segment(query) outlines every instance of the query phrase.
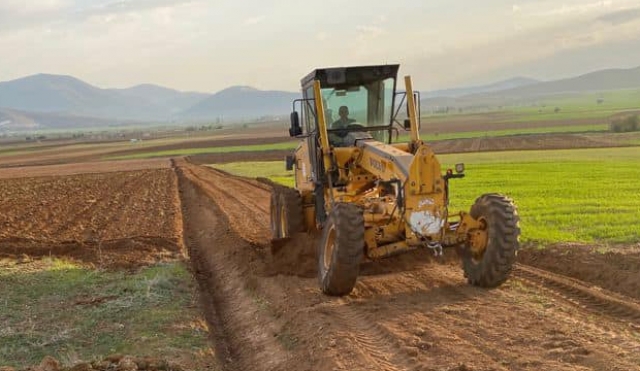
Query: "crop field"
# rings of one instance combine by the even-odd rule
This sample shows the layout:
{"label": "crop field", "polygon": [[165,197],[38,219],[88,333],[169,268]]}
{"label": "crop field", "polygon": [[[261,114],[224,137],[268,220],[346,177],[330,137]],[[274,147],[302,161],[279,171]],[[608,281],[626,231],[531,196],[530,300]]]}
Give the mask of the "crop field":
{"label": "crop field", "polygon": [[[440,159],[444,168],[453,168],[456,163],[465,163],[467,178],[451,181],[452,210],[467,210],[479,194],[495,192],[503,193],[515,199],[520,209],[523,242],[529,243],[572,242],[613,244],[618,243],[630,243],[640,240],[640,230],[635,222],[640,218],[640,202],[638,180],[640,176],[640,148],[617,148],[544,151],[520,151],[490,152],[442,155]],[[288,186],[294,186],[292,172],[285,171],[283,161],[258,163],[233,163],[214,165],[222,170],[247,177],[266,177]]]}
{"label": "crop field", "polygon": [[537,100],[533,98],[526,99],[521,103],[504,106],[494,107],[492,112],[473,112],[463,108],[460,112],[455,109],[446,114],[442,113],[426,114],[423,118],[428,122],[436,122],[441,124],[457,122],[461,120],[474,121],[490,117],[495,124],[534,124],[540,122],[568,122],[581,120],[586,121],[599,121],[606,122],[609,117],[620,112],[629,111],[637,111],[640,98],[640,89],[625,89],[599,92],[552,95]]}
{"label": "crop field", "polygon": [[[323,296],[316,285],[315,235],[296,236],[277,252],[270,249],[270,185],[252,178],[267,177],[279,183],[292,184],[291,173],[284,170],[284,161],[260,162],[266,152],[258,150],[246,163],[235,160],[209,166],[198,165],[186,158],[75,163],[77,153],[68,153],[67,164],[0,168],[0,358],[0,365],[26,371],[27,366],[60,362],[60,371],[129,369],[166,370],[477,370],[634,370],[640,366],[640,238],[636,226],[640,211],[637,187],[639,152],[637,146],[562,150],[494,151],[520,145],[530,149],[542,145],[538,137],[480,139],[445,144],[455,153],[439,155],[444,168],[464,161],[468,177],[452,182],[453,208],[466,209],[476,196],[489,191],[502,191],[515,199],[520,209],[523,247],[509,281],[494,291],[468,286],[454,250],[449,250],[439,259],[426,249],[376,262],[363,262],[356,287],[351,295],[339,298]],[[572,137],[571,146],[602,146],[636,139],[630,136],[602,137],[596,134],[562,137],[542,143],[551,148]],[[493,152],[461,153],[471,149]]]}

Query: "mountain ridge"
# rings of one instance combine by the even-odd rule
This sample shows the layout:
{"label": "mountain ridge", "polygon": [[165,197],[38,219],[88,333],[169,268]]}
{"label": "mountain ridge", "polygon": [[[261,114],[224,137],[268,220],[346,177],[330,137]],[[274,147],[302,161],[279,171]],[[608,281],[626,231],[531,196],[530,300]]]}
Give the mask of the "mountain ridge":
{"label": "mountain ridge", "polygon": [[[159,122],[178,123],[216,121],[229,122],[287,115],[291,109],[291,101],[300,97],[300,93],[278,90],[262,90],[246,85],[234,85],[213,93],[185,92],[149,83],[118,89],[105,89],[97,87],[72,76],[40,73],[0,83],[0,130],[20,128],[20,122],[26,128],[56,128],[64,125],[62,116],[79,125],[84,117],[88,123]],[[633,68],[609,68],[567,78],[550,81],[541,81],[524,77],[517,77],[485,85],[438,90],[424,93],[421,101],[424,107],[502,105],[535,99],[540,96],[565,93],[613,90],[619,89],[640,88],[640,66]]]}

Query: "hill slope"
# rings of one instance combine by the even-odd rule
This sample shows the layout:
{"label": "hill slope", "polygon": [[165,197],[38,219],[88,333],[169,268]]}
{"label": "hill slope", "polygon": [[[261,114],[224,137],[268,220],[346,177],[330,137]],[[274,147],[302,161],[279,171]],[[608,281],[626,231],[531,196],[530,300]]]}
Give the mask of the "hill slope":
{"label": "hill slope", "polygon": [[143,101],[150,105],[154,105],[159,108],[167,115],[174,115],[193,106],[203,100],[211,96],[210,94],[195,92],[184,92],[152,84],[143,84],[124,89],[111,89],[111,91],[116,92],[122,95]]}
{"label": "hill slope", "polygon": [[544,97],[561,94],[581,93],[605,91],[640,88],[640,67],[628,69],[612,69],[602,70],[570,78],[532,84],[503,90],[467,95],[459,97],[435,97],[423,99],[421,103],[427,107],[448,106],[457,107],[476,106],[504,105],[516,102],[525,102]]}
{"label": "hill slope", "polygon": [[221,117],[225,120],[233,120],[275,115],[286,115],[291,109],[291,102],[300,97],[299,93],[280,91],[265,91],[245,86],[235,86],[223,90],[207,98],[181,114],[180,117],[186,119],[198,120],[216,118]]}
{"label": "hill slope", "polygon": [[565,93],[628,89],[640,87],[640,67],[629,69],[612,69],[602,70],[582,75],[575,77],[546,82],[541,82],[536,84],[504,90],[491,95],[527,97]]}
{"label": "hill slope", "polygon": [[486,85],[467,87],[455,88],[438,90],[422,93],[422,98],[449,97],[455,98],[460,97],[467,95],[492,92],[515,88],[525,86],[536,84],[541,81],[524,77],[516,77],[513,78]]}
{"label": "hill slope", "polygon": [[124,96],[112,91],[98,88],[73,77],[56,75],[40,74],[0,83],[0,107],[34,112],[74,114],[110,118],[123,118],[140,119],[152,117],[156,117],[153,110],[142,100]]}

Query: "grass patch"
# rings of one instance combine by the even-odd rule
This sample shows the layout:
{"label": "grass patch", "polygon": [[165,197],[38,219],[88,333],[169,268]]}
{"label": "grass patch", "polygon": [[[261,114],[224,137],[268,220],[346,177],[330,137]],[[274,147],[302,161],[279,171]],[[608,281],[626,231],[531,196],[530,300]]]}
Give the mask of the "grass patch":
{"label": "grass patch", "polygon": [[269,178],[270,179],[281,184],[292,187],[294,186],[294,172],[285,170],[285,165],[284,161],[269,161],[267,162],[255,162],[251,163],[247,162],[241,162],[222,164],[211,165],[211,166],[237,175],[254,178],[261,177]]}
{"label": "grass patch", "polygon": [[[460,162],[466,163],[467,178],[451,181],[451,211],[468,210],[475,199],[483,193],[500,192],[515,198],[521,218],[522,238],[523,242],[540,243],[568,241],[588,243],[634,243],[640,241],[640,231],[637,227],[637,222],[640,218],[640,189],[638,183],[640,156],[639,148],[607,148],[563,150],[490,152],[443,155],[438,157],[445,168]],[[282,162],[265,162],[261,163],[235,163],[216,166],[229,172],[251,177],[264,176],[289,186],[293,185],[292,173],[284,171]]]}
{"label": "grass patch", "polygon": [[164,157],[188,155],[220,153],[243,152],[256,152],[273,150],[294,149],[299,143],[290,141],[280,143],[239,146],[226,146],[214,147],[192,148],[178,149],[174,150],[156,151],[131,155],[113,156],[109,156],[104,159],[113,159],[117,160],[122,159],[136,159],[156,157]]}
{"label": "grass patch", "polygon": [[564,241],[610,243],[628,243],[640,241],[640,232],[637,228],[637,221],[640,217],[640,203],[638,183],[638,164],[640,160],[640,151],[636,148],[608,148],[547,151],[523,151],[446,155],[439,157],[443,164],[450,166],[458,162],[465,162],[467,169],[467,177],[461,180],[453,181],[451,185],[452,209],[468,209],[476,197],[486,192],[501,192],[513,197],[518,205],[520,214],[523,240],[533,242],[553,242]]}
{"label": "grass patch", "polygon": [[47,259],[26,264],[3,263],[0,270],[0,321],[3,325],[0,331],[0,366],[5,365],[17,367],[39,363],[45,355],[49,355],[69,365],[81,360],[88,361],[101,359],[110,354],[116,353],[158,357],[165,359],[187,359],[210,353],[208,342],[208,331],[197,311],[196,297],[197,289],[190,274],[182,263],[178,262],[145,268],[136,273],[110,272],[87,269],[65,261]]}
{"label": "grass patch", "polygon": [[[470,131],[450,133],[441,133],[435,134],[425,133],[421,133],[420,138],[425,141],[430,142],[441,140],[492,137],[498,137],[518,135],[543,134],[572,133],[597,132],[607,132],[610,127],[606,124],[595,124],[591,125],[556,126],[549,127],[535,128],[508,129],[502,130],[476,131]],[[408,142],[410,137],[409,134],[402,134],[396,142]],[[428,126],[428,121],[424,126]]]}
{"label": "grass patch", "polygon": [[[607,124],[596,124],[592,125],[554,126],[553,127],[513,129],[482,131],[470,131],[450,133],[428,134],[421,134],[422,140],[431,141],[467,138],[504,136],[534,134],[555,133],[607,132],[609,128]],[[106,156],[105,160],[141,159],[145,158],[178,156],[221,153],[246,152],[257,152],[275,150],[292,150],[298,145],[298,141],[285,141],[280,143],[264,144],[240,146],[226,146],[194,148],[177,149],[161,151],[153,151],[151,148],[149,152],[128,155]],[[409,134],[401,134],[396,142],[405,142],[409,140]]]}

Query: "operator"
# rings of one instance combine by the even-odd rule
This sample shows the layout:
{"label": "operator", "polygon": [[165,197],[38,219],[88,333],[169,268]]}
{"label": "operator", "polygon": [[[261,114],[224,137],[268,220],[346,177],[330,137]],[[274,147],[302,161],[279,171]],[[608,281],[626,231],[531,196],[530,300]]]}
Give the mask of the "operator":
{"label": "operator", "polygon": [[[349,110],[347,106],[340,106],[338,113],[340,118],[332,123],[329,129],[345,129],[351,124],[356,122],[356,120],[349,118]],[[340,147],[345,145],[345,138],[346,132],[341,133],[339,132],[330,132],[329,135],[329,141],[332,146]]]}
{"label": "operator", "polygon": [[332,129],[342,129],[346,128],[351,124],[356,122],[356,120],[349,118],[349,110],[347,106],[340,106],[339,111],[339,116],[340,118],[332,123],[331,128]]}

